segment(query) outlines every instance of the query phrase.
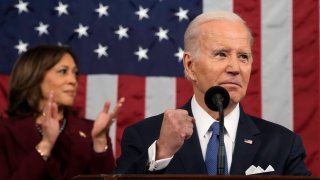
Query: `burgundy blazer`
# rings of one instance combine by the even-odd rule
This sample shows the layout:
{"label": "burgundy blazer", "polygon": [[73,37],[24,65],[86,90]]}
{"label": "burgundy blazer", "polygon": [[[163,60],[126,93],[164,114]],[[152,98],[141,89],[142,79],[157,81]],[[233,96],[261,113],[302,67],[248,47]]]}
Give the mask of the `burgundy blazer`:
{"label": "burgundy blazer", "polygon": [[59,136],[53,149],[50,157],[46,162],[34,148],[40,142],[42,137],[36,128],[34,118],[30,116],[23,118],[11,118],[0,120],[0,179],[56,179],[70,179],[75,176],[81,174],[104,174],[112,172],[115,165],[110,138],[108,136],[108,150],[103,153],[94,153],[91,135],[91,130],[93,125],[93,121],[75,117],[76,116],[68,116],[66,126]]}

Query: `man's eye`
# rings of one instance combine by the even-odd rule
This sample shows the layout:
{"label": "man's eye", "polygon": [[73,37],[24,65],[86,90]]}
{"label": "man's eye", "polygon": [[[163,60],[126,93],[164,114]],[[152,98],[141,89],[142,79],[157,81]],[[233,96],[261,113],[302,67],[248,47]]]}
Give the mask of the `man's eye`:
{"label": "man's eye", "polygon": [[240,60],[246,60],[246,62],[249,58],[250,57],[246,54],[240,54],[239,57]]}
{"label": "man's eye", "polygon": [[214,54],[216,55],[214,56],[222,57],[226,57],[226,54],[222,52],[218,52]]}

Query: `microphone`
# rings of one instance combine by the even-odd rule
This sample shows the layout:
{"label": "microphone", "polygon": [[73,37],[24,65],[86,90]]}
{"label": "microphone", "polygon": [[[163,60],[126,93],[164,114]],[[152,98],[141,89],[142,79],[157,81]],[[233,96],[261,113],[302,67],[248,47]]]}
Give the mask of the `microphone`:
{"label": "microphone", "polygon": [[207,107],[213,111],[218,111],[219,113],[219,122],[220,120],[219,127],[219,147],[218,154],[217,171],[217,175],[224,175],[225,173],[225,163],[226,155],[224,141],[224,111],[223,111],[228,105],[230,100],[230,96],[227,90],[224,88],[220,86],[213,86],[206,91],[204,99],[207,106]]}
{"label": "microphone", "polygon": [[230,98],[229,94],[226,89],[220,86],[213,86],[206,91],[205,96],[205,103],[209,109],[213,110],[214,111],[219,111],[219,107],[223,108],[224,109],[228,106]]}

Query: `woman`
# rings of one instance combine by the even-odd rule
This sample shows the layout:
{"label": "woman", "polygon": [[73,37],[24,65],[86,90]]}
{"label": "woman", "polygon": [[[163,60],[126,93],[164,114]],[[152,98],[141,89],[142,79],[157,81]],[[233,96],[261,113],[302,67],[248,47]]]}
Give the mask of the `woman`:
{"label": "woman", "polygon": [[121,108],[125,98],[121,98],[112,112],[109,112],[110,102],[106,102],[102,111],[98,116],[96,120],[92,121],[78,117],[72,107],[78,86],[77,78],[78,70],[73,53],[67,47],[51,46],[39,46],[29,50],[21,56],[14,67],[10,78],[8,117],[0,122],[0,179],[70,179],[76,175],[83,174],[111,173],[115,165],[111,145],[110,138],[107,136],[109,127]]}

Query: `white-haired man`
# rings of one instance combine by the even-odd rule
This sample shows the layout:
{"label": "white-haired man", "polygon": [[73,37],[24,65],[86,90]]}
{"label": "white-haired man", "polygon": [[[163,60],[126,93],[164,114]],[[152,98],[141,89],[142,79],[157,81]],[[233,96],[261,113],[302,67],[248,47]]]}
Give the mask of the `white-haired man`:
{"label": "white-haired man", "polygon": [[253,60],[252,52],[253,38],[250,30],[242,18],[232,12],[216,11],[204,13],[196,17],[189,25],[184,36],[185,50],[183,60],[185,75],[192,83],[194,95],[181,109],[170,109],[159,115],[148,118],[127,128],[123,134],[122,145],[122,153],[117,162],[117,168],[115,173],[141,174],[145,173],[188,174],[213,174],[207,164],[209,152],[207,150],[209,142],[214,130],[210,130],[211,125],[219,121],[218,113],[209,109],[204,102],[204,94],[211,86],[223,86],[230,95],[230,101],[224,112],[225,118],[225,127],[224,142],[227,159],[226,174],[235,175],[263,174],[282,175],[311,175],[304,163],[305,151],[300,137],[291,131],[281,126],[246,114],[239,104],[245,95],[248,86]]}

